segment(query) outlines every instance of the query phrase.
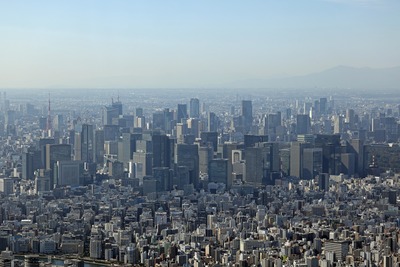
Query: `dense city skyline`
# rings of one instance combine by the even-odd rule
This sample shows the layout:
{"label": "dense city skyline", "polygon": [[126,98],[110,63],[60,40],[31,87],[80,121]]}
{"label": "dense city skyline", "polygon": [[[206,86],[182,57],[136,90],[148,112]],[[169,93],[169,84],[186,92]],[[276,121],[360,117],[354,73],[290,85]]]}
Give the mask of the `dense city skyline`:
{"label": "dense city skyline", "polygon": [[400,267],[400,34],[400,0],[253,0],[155,1],[95,0],[80,1],[22,0],[0,2],[0,165],[0,267],[109,267],[113,266],[176,267]]}
{"label": "dense city skyline", "polygon": [[87,267],[95,261],[99,266],[194,267],[272,267],[296,266],[309,267],[344,267],[399,266],[400,258],[399,210],[400,196],[400,109],[398,92],[380,93],[332,91],[333,95],[306,91],[281,91],[249,90],[218,94],[213,91],[163,90],[144,90],[53,90],[50,96],[43,90],[28,90],[0,91],[0,266],[28,267],[55,266]]}

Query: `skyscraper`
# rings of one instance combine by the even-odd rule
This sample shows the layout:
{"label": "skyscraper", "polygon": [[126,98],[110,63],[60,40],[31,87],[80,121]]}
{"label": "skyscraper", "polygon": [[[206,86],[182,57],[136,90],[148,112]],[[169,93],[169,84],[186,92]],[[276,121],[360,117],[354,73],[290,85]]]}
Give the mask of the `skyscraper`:
{"label": "skyscraper", "polygon": [[340,173],[341,162],[340,157],[341,150],[340,135],[329,135],[317,134],[315,140],[315,147],[322,148],[323,156],[323,161],[322,172],[332,174],[330,175],[335,175]]}
{"label": "skyscraper", "polygon": [[188,129],[190,134],[194,135],[195,138],[198,138],[199,136],[199,126],[200,122],[199,119],[193,118],[191,118],[187,120]]}
{"label": "skyscraper", "polygon": [[93,129],[93,125],[85,124],[82,125],[81,144],[81,160],[84,162],[91,163],[93,162],[94,136]]}
{"label": "skyscraper", "polygon": [[245,168],[245,179],[246,183],[249,183],[255,185],[259,185],[263,184],[263,180],[264,176],[263,169],[264,165],[263,162],[262,149],[258,147],[247,147],[245,150],[245,161],[246,159]]}
{"label": "skyscraper", "polygon": [[133,158],[133,154],[136,150],[136,141],[140,139],[141,139],[141,134],[134,133],[136,134],[128,133],[122,133],[121,137],[118,142],[118,160],[123,163],[125,167],[128,167],[129,161]]}
{"label": "skyscraper", "polygon": [[296,133],[299,134],[306,134],[310,133],[311,129],[310,118],[308,115],[302,114],[298,114],[296,118]]}
{"label": "skyscraper", "polygon": [[198,186],[199,178],[199,162],[198,149],[198,145],[180,144],[176,144],[175,147],[175,158],[174,162],[178,168],[180,166],[185,166],[187,167],[189,172],[190,182],[192,184],[196,187]]}
{"label": "skyscraper", "polygon": [[117,102],[112,102],[112,105],[111,106],[116,109],[118,110],[118,115],[122,115],[123,113],[123,108],[122,103],[119,101],[119,97]]}
{"label": "skyscraper", "polygon": [[250,100],[242,100],[241,113],[243,122],[244,132],[245,133],[249,133],[251,130],[253,118],[252,109],[252,101]]}
{"label": "skyscraper", "polygon": [[349,108],[347,109],[346,110],[346,121],[349,125],[350,129],[353,129],[355,120],[355,116],[354,109]]}
{"label": "skyscraper", "polygon": [[187,105],[185,104],[178,104],[177,115],[177,122],[182,122],[182,119],[186,120],[188,116],[187,111]]}
{"label": "skyscraper", "polygon": [[157,168],[153,168],[153,176],[154,178],[157,182],[157,190],[158,192],[163,191],[168,191],[172,190],[173,183],[172,181],[172,177],[170,169],[166,167],[155,167]]}
{"label": "skyscraper", "polygon": [[218,130],[218,118],[214,112],[209,112],[208,115],[208,124],[207,131],[210,132],[217,132]]}
{"label": "skyscraper", "polygon": [[93,157],[95,162],[99,164],[103,164],[104,160],[104,130],[96,130],[94,134],[94,147],[93,152],[94,156]]}
{"label": "skyscraper", "polygon": [[70,161],[71,159],[71,145],[67,144],[47,144],[46,147],[46,169],[53,169],[54,165],[57,161]]}
{"label": "skyscraper", "polygon": [[301,178],[304,179],[313,179],[322,172],[322,148],[305,148],[303,151],[302,171]]}
{"label": "skyscraper", "polygon": [[293,176],[298,177],[302,177],[303,175],[303,152],[305,148],[311,148],[311,144],[307,143],[297,142],[293,142],[291,143],[290,152],[290,175]]}
{"label": "skyscraper", "polygon": [[212,159],[209,164],[208,175],[209,173],[209,181],[212,182],[218,183],[222,183],[226,185],[226,188],[230,188],[232,184],[232,179],[231,181],[232,173],[232,165],[230,164],[228,159]]}
{"label": "skyscraper", "polygon": [[327,113],[328,107],[328,103],[327,98],[320,98],[319,103],[319,111],[321,115],[325,115]]}
{"label": "skyscraper", "polygon": [[41,168],[42,164],[41,159],[41,153],[40,151],[33,148],[34,147],[29,147],[22,155],[22,178],[24,179],[28,179],[33,180],[34,178],[34,171]]}
{"label": "skyscraper", "polygon": [[58,181],[54,181],[54,177],[56,177],[55,169],[55,165],[57,161],[71,161],[71,156],[72,150],[71,145],[67,144],[47,144],[46,147],[46,169],[51,170],[52,170],[50,174],[51,175],[50,184],[52,189],[55,182],[56,183]]}
{"label": "skyscraper", "polygon": [[174,140],[169,138],[167,135],[161,134],[153,134],[152,136],[153,150],[153,167],[166,167],[171,168],[173,159],[174,145]]}
{"label": "skyscraper", "polygon": [[55,184],[62,186],[67,186],[65,185],[73,186],[77,186],[82,185],[83,181],[83,165],[84,165],[82,161],[57,161],[57,169],[55,181]]}
{"label": "skyscraper", "polygon": [[199,99],[195,98],[191,98],[190,101],[190,118],[199,118],[200,114],[200,108]]}
{"label": "skyscraper", "polygon": [[218,147],[218,133],[216,132],[201,132],[201,134],[200,134],[202,146],[212,145],[214,151],[217,151]]}
{"label": "skyscraper", "polygon": [[105,106],[103,109],[103,115],[102,119],[103,125],[110,125],[114,124],[115,120],[114,119],[118,118],[120,110],[119,107],[109,106]]}

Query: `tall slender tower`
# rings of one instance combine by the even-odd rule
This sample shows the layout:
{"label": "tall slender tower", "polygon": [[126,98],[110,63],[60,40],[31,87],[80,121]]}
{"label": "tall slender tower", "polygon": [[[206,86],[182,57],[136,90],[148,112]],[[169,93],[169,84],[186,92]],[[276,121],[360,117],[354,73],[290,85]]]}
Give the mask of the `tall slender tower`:
{"label": "tall slender tower", "polygon": [[250,132],[252,127],[253,118],[252,111],[252,101],[250,100],[242,100],[242,105],[241,109],[242,121],[244,129],[244,133],[246,134]]}
{"label": "tall slender tower", "polygon": [[47,121],[46,130],[49,137],[52,135],[52,128],[51,111],[51,105],[50,98],[50,94],[49,92],[48,106],[48,110]]}

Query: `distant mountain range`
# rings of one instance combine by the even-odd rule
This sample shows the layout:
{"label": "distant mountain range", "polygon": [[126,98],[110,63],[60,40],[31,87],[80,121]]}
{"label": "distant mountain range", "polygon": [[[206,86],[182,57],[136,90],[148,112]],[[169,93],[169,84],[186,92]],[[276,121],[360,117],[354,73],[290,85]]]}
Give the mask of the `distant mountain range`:
{"label": "distant mountain range", "polygon": [[345,66],[339,66],[321,72],[300,76],[295,76],[282,78],[266,79],[256,79],[236,81],[223,86],[234,88],[305,88],[309,89],[318,88],[338,88],[343,89],[347,88],[352,89],[400,89],[400,66],[389,68],[381,68],[377,69],[373,68],[357,68]]}

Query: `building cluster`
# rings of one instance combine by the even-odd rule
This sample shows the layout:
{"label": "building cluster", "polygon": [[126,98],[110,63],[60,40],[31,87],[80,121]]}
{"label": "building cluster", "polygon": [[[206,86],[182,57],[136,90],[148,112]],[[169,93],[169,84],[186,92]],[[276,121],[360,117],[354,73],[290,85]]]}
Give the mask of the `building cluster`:
{"label": "building cluster", "polygon": [[215,102],[207,106],[196,97],[174,108],[135,108],[133,112],[125,112],[120,100],[94,110],[89,119],[84,108],[73,112],[61,109],[51,110],[50,102],[40,110],[30,103],[14,104],[4,94],[1,100],[0,136],[1,156],[0,198],[0,249],[11,263],[14,254],[74,255],[83,259],[101,260],[107,263],[157,266],[400,266],[399,249],[400,244],[397,196],[400,188],[399,106],[391,103],[382,108],[371,102],[367,105],[356,102],[350,110],[331,98],[297,100],[271,110],[259,101],[241,100],[239,109],[234,106],[225,111]]}

